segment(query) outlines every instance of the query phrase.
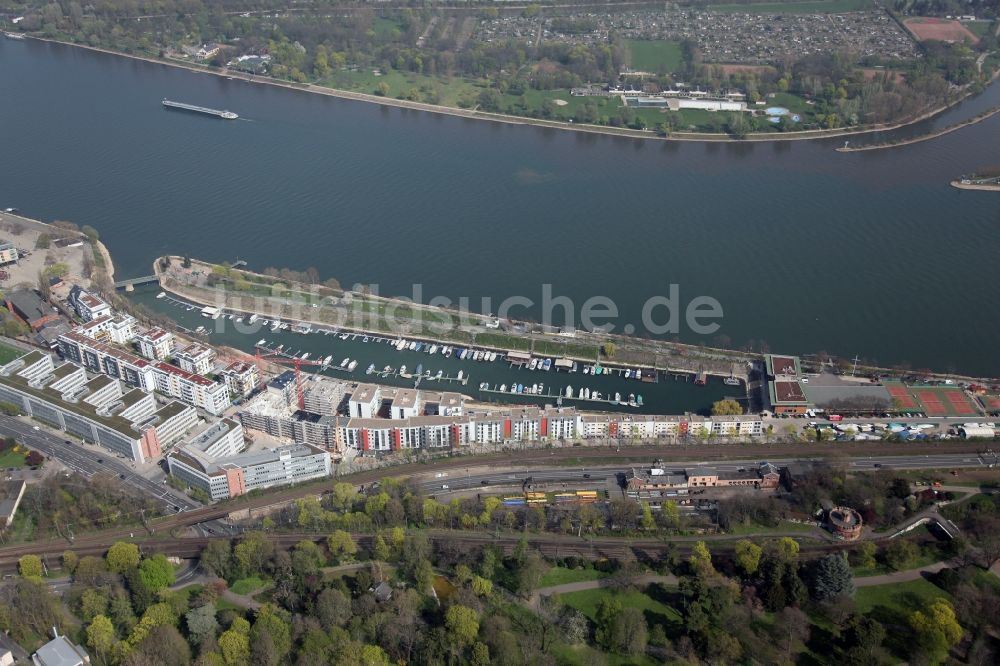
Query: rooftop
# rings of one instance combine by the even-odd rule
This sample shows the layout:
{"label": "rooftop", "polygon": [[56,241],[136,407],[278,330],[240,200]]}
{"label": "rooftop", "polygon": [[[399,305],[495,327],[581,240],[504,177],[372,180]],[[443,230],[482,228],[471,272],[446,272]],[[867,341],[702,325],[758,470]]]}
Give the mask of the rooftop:
{"label": "rooftop", "polygon": [[201,375],[194,373],[188,372],[178,367],[161,361],[156,363],[155,367],[164,372],[169,373],[196,384],[203,386],[212,386],[215,382]]}

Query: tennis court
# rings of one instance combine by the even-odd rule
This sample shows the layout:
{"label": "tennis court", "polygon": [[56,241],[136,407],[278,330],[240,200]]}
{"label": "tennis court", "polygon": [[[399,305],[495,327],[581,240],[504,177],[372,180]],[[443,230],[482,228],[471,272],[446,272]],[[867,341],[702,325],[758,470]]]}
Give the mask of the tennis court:
{"label": "tennis court", "polygon": [[[886,382],[885,385],[897,410],[901,412],[920,412],[928,416],[935,416],[942,417],[946,416],[961,417],[978,415],[980,411],[961,388],[950,386],[908,386],[900,382]],[[1000,398],[996,398],[996,405],[993,409],[1000,409]]]}

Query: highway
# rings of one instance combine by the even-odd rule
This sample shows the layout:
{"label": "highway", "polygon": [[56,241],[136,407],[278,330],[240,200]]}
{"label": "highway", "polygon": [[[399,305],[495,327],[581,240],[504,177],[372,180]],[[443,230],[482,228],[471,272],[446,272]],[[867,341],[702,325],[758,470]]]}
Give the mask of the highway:
{"label": "highway", "polygon": [[200,507],[198,503],[164,484],[151,481],[135,471],[130,465],[121,462],[112,451],[97,450],[75,443],[67,443],[65,438],[50,432],[42,426],[36,426],[19,418],[0,415],[0,436],[12,436],[24,445],[60,462],[69,468],[88,478],[98,473],[107,473],[115,476],[122,482],[163,503],[167,512],[176,511],[175,506],[183,511]]}

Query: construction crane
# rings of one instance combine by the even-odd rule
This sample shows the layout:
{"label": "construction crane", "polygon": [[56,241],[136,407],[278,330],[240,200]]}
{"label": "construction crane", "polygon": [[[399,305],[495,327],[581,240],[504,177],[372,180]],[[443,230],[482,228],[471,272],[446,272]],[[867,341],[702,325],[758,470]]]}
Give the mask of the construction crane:
{"label": "construction crane", "polygon": [[295,379],[297,403],[300,410],[304,409],[305,405],[304,400],[304,392],[301,379],[301,368],[303,365],[312,366],[324,366],[325,362],[321,359],[310,360],[292,356],[285,355],[277,350],[272,350],[258,346],[255,349],[255,357],[259,372],[263,373],[263,363],[265,360],[277,363],[292,364],[295,371]]}

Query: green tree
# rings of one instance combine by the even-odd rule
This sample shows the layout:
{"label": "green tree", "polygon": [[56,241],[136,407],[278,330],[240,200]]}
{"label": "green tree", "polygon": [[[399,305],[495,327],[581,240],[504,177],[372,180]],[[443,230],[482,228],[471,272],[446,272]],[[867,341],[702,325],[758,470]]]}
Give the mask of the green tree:
{"label": "green tree", "polygon": [[919,554],[919,549],[913,542],[903,539],[894,539],[885,546],[882,553],[883,560],[888,567],[894,570],[902,570],[908,568],[913,562]]}
{"label": "green tree", "polygon": [[782,537],[775,542],[775,549],[777,558],[784,562],[792,561],[798,558],[800,547],[799,543],[790,537]]}
{"label": "green tree", "polygon": [[916,644],[930,661],[937,663],[943,662],[946,658],[949,649],[960,641],[964,632],[955,615],[954,608],[946,599],[939,598],[930,603],[925,610],[917,610],[909,616],[909,624],[914,633]]}
{"label": "green tree", "polygon": [[250,633],[250,639],[251,645],[258,644],[263,638],[266,633],[270,648],[269,652],[276,659],[271,663],[278,663],[285,659],[291,649],[291,633],[289,624],[281,615],[274,604],[264,604],[258,611]]}
{"label": "green tree", "polygon": [[41,579],[43,572],[43,568],[41,560],[37,555],[27,554],[20,558],[18,564],[18,569],[21,576],[25,578],[36,579]]}
{"label": "green tree", "polygon": [[170,586],[175,582],[175,574],[173,566],[161,552],[141,562],[139,569],[141,578],[143,582],[148,588],[154,592]]}
{"label": "green tree", "polygon": [[712,415],[720,416],[727,415],[739,415],[743,414],[743,409],[737,401],[732,399],[723,399],[713,403],[711,410]]}
{"label": "green tree", "polygon": [[693,545],[691,553],[689,557],[689,564],[693,572],[700,577],[708,577],[716,573],[712,563],[711,555],[709,549],[704,541],[698,541]]}
{"label": "green tree", "polygon": [[357,552],[358,548],[353,538],[349,532],[342,530],[336,530],[327,537],[327,545],[331,555],[337,564],[352,561]]}
{"label": "green tree", "polygon": [[75,570],[79,561],[77,554],[73,550],[65,550],[62,556],[62,568],[72,575]]}
{"label": "green tree", "polygon": [[219,637],[218,644],[224,660],[228,666],[241,666],[249,662],[250,652],[250,642],[249,638],[250,630],[249,624],[245,619],[237,617],[230,628]]}
{"label": "green tree", "polygon": [[86,629],[87,645],[101,660],[107,660],[116,641],[115,630],[113,623],[106,615],[96,615]]}
{"label": "green tree", "polygon": [[471,586],[474,593],[478,596],[487,597],[491,595],[493,587],[492,581],[474,574],[471,581]]}
{"label": "green tree", "polygon": [[870,541],[866,541],[859,544],[855,552],[858,566],[862,568],[872,569],[877,566],[876,556],[877,552],[877,548],[876,544]]}
{"label": "green tree", "polygon": [[840,553],[831,553],[820,560],[816,567],[813,579],[813,586],[812,591],[814,598],[820,601],[824,601],[843,596],[852,596],[855,590],[853,579],[853,574],[845,556]]}
{"label": "green tree", "polygon": [[105,557],[105,561],[108,569],[112,572],[122,574],[129,569],[137,567],[140,562],[140,553],[137,545],[132,543],[124,542],[116,542],[109,549]]}
{"label": "green tree", "polygon": [[595,639],[598,645],[608,650],[614,649],[614,622],[616,617],[621,614],[623,608],[621,603],[617,598],[605,597],[600,600],[596,609],[595,618]]}
{"label": "green tree", "polygon": [[388,96],[390,92],[390,88],[388,84],[381,80],[377,85],[375,89],[375,94],[379,96]]}
{"label": "green tree", "polygon": [[212,604],[208,604],[191,609],[186,613],[184,617],[188,632],[192,638],[192,642],[197,644],[209,637],[214,637],[218,627],[215,606]]}
{"label": "green tree", "polygon": [[463,647],[472,643],[478,635],[479,629],[479,617],[477,612],[471,608],[460,605],[455,605],[448,608],[445,614],[445,626],[450,635],[459,645]]}
{"label": "green tree", "polygon": [[649,504],[647,501],[642,501],[641,505],[642,509],[642,516],[640,524],[643,530],[652,530],[656,528],[656,523]]}
{"label": "green tree", "polygon": [[752,576],[758,571],[763,550],[760,546],[749,540],[744,539],[739,541],[735,546],[735,551],[736,563],[746,576]]}

